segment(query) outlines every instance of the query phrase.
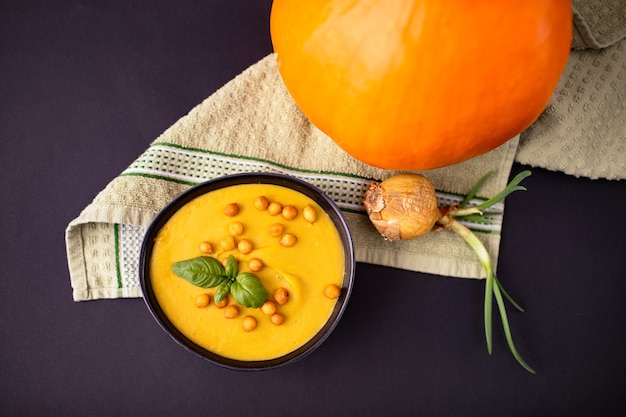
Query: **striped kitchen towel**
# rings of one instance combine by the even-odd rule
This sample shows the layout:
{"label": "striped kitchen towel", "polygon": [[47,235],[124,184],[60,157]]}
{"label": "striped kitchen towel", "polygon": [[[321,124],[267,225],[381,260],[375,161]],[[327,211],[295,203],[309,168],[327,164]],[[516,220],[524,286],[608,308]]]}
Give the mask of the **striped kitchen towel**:
{"label": "striped kitchen towel", "polygon": [[[410,241],[386,242],[371,224],[361,203],[372,180],[382,180],[395,173],[366,165],[349,156],[324,134],[313,126],[300,111],[287,92],[278,73],[274,55],[268,55],[228,83],[174,124],[159,137],[124,171],[109,183],[68,227],[66,233],[67,254],[74,299],[78,301],[106,298],[137,297],[142,296],[138,275],[139,252],[146,228],[161,209],[178,195],[193,186],[209,179],[242,172],[273,172],[294,176],[317,186],[335,201],[344,214],[352,233],[357,261],[435,274],[466,278],[481,278],[485,276],[474,254],[462,239],[449,232],[432,233]],[[441,204],[459,202],[477,180],[490,170],[496,172],[483,187],[477,200],[488,198],[506,186],[518,143],[516,136],[494,151],[454,166],[428,171],[427,175],[436,186]],[[504,206],[501,202],[486,213],[487,223],[469,224],[490,252],[494,266],[497,262]]]}
{"label": "striped kitchen towel", "polygon": [[[451,233],[432,233],[411,241],[388,242],[383,240],[370,223],[361,204],[371,180],[381,180],[395,174],[363,164],[346,154],[304,117],[288,94],[278,73],[273,55],[269,55],[221,88],[164,132],[123,172],[109,183],[66,229],[67,254],[74,300],[142,296],[138,276],[138,259],[144,233],[154,216],[170,201],[191,186],[213,178],[239,172],[277,172],[301,178],[325,191],[342,210],[353,234],[357,261],[435,274],[467,278],[480,278],[484,276],[480,265],[464,241]],[[570,59],[558,86],[546,110],[531,127],[492,152],[457,165],[427,172],[443,205],[458,201],[482,175],[489,171],[496,172],[484,186],[478,199],[490,197],[506,185],[513,161],[590,178],[626,179],[626,3],[622,0],[574,0],[574,34]],[[487,224],[469,224],[490,252],[493,263],[497,264],[504,205],[499,204],[486,214]]]}

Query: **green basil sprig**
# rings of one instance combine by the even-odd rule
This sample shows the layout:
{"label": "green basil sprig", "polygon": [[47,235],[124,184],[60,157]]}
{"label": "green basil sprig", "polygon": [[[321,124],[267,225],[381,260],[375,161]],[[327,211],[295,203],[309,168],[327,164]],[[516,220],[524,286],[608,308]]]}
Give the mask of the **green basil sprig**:
{"label": "green basil sprig", "polygon": [[237,261],[233,255],[229,255],[225,268],[215,257],[203,256],[176,262],[172,265],[172,269],[175,274],[196,286],[204,288],[212,288],[217,287],[214,297],[215,302],[219,304],[230,292],[238,303],[246,307],[259,308],[267,299],[268,293],[262,283],[254,274],[247,272],[239,273]]}

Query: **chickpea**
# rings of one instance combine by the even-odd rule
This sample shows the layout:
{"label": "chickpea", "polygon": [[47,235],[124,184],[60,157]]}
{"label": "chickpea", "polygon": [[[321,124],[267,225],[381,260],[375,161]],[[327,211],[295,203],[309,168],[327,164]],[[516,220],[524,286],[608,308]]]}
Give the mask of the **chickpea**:
{"label": "chickpea", "polygon": [[261,271],[264,267],[264,265],[263,261],[258,258],[253,258],[251,259],[250,259],[248,264],[249,268],[252,272],[257,272]]}
{"label": "chickpea", "polygon": [[238,242],[237,247],[240,253],[245,254],[247,254],[251,252],[253,248],[253,246],[250,240],[247,239],[243,239]]}
{"label": "chickpea", "polygon": [[216,303],[215,304],[218,309],[222,309],[228,306],[228,299],[227,297],[223,299],[220,302]]}
{"label": "chickpea", "polygon": [[269,226],[269,230],[268,231],[269,235],[273,237],[277,237],[281,235],[283,233],[284,227],[282,224],[278,223],[274,223]]}
{"label": "chickpea", "polygon": [[277,202],[271,202],[268,206],[267,208],[268,212],[271,216],[275,216],[282,213],[283,208],[281,204]]}
{"label": "chickpea", "polygon": [[255,208],[256,208],[261,211],[267,209],[269,204],[269,200],[264,196],[259,196],[255,199],[254,204]]}
{"label": "chickpea", "polygon": [[210,295],[205,293],[197,296],[194,301],[195,306],[198,308],[204,308],[208,306],[210,302]]}
{"label": "chickpea", "polygon": [[330,284],[325,287],[323,292],[325,296],[331,299],[335,299],[339,297],[341,293],[341,289],[337,286],[333,284]]}
{"label": "chickpea", "polygon": [[234,238],[231,234],[231,236],[227,236],[220,240],[220,247],[224,250],[230,250],[235,249],[237,245]]}
{"label": "chickpea", "polygon": [[251,316],[245,316],[242,322],[242,326],[244,330],[244,331],[249,332],[253,330],[257,327],[257,322],[255,318]]}
{"label": "chickpea", "polygon": [[278,326],[282,325],[284,321],[284,317],[282,314],[278,313],[273,313],[275,314],[271,315],[270,320],[274,325]]}
{"label": "chickpea", "polygon": [[310,205],[306,205],[303,209],[302,213],[305,220],[310,223],[314,223],[316,221],[317,217],[317,213],[315,209],[315,208]]}
{"label": "chickpea", "polygon": [[286,205],[288,206],[283,207],[281,214],[284,219],[287,220],[292,220],[297,216],[298,212],[297,208],[295,206],[291,205]]}
{"label": "chickpea", "polygon": [[294,246],[297,242],[297,237],[294,235],[289,233],[285,233],[281,238],[279,242],[282,246],[286,247],[290,247]]}
{"label": "chickpea", "polygon": [[199,248],[200,252],[204,253],[205,254],[211,254],[213,253],[213,249],[211,243],[207,241],[204,241],[200,243]]}
{"label": "chickpea", "polygon": [[288,291],[284,288],[280,286],[274,293],[273,297],[274,299],[278,305],[283,305],[288,302],[289,295]]}
{"label": "chickpea", "polygon": [[228,229],[230,234],[236,236],[243,234],[244,228],[241,222],[234,222],[229,224]]}
{"label": "chickpea", "polygon": [[239,314],[239,310],[237,306],[236,306],[232,304],[225,307],[224,312],[224,317],[228,319],[232,319],[236,318]]}
{"label": "chickpea", "polygon": [[261,306],[261,310],[264,314],[272,316],[275,313],[277,308],[275,303],[270,300],[268,300],[264,302],[265,303]]}
{"label": "chickpea", "polygon": [[226,206],[224,210],[224,214],[228,217],[232,217],[236,216],[239,212],[239,207],[237,203],[231,203]]}

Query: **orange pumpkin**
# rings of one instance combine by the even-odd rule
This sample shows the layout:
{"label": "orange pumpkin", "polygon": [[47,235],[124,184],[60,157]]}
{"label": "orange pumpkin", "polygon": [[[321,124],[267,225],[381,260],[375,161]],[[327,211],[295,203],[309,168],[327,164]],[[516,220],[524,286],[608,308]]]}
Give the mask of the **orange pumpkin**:
{"label": "orange pumpkin", "polygon": [[387,169],[430,169],[457,163],[494,149],[530,126],[544,110],[567,62],[572,36],[572,12],[569,0],[294,0],[274,0],[270,20],[271,36],[281,76],[292,97],[309,120],[352,156],[368,164]]}

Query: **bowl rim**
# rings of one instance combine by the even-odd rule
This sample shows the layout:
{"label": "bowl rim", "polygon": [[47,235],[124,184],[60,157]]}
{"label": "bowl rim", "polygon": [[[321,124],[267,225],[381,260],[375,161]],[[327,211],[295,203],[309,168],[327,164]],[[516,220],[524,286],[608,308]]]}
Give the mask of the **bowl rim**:
{"label": "bowl rim", "polygon": [[[348,225],[341,211],[333,200],[317,187],[303,180],[286,174],[255,172],[232,174],[214,178],[193,186],[176,197],[157,214],[148,227],[142,243],[139,260],[139,278],[144,301],[152,316],[163,330],[178,344],[195,355],[211,363],[227,369],[256,371],[276,368],[299,361],[317,349],[333,332],[344,313],[353,288],[356,265],[353,239]],[[216,354],[190,340],[172,324],[160,307],[151,286],[149,267],[154,238],[159,231],[175,212],[192,200],[214,190],[242,184],[263,184],[278,185],[300,192],[315,201],[331,218],[340,236],[344,252],[344,272],[341,294],[329,318],[321,329],[306,343],[294,351],[274,359],[249,361],[233,359]]]}

